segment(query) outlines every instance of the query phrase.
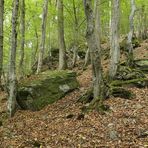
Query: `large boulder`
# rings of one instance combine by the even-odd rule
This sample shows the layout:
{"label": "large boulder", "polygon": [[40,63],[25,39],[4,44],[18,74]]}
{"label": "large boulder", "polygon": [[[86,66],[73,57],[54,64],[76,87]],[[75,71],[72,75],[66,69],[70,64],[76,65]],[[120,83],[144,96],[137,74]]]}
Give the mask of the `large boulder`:
{"label": "large boulder", "polygon": [[17,101],[19,105],[21,108],[26,110],[27,109],[35,111],[38,110],[42,109],[45,106],[54,102],[58,100],[62,97],[67,93],[79,87],[78,82],[76,79],[76,73],[75,73],[71,71],[47,71],[37,75],[31,76],[31,77],[22,81],[19,85],[18,91],[17,94]]}

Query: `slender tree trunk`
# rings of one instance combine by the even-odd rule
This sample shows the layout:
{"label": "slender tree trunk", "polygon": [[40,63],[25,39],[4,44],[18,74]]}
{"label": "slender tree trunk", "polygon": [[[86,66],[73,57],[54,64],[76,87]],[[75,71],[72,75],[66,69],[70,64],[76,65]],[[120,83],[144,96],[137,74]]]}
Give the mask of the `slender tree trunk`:
{"label": "slender tree trunk", "polygon": [[88,65],[89,63],[90,65],[90,49],[88,48],[86,52],[85,57],[83,69],[85,69]]}
{"label": "slender tree trunk", "polygon": [[134,65],[133,62],[134,59],[133,54],[133,50],[132,39],[134,31],[134,17],[136,9],[135,2],[135,0],[132,0],[130,1],[131,5],[131,13],[129,19],[129,26],[130,30],[128,34],[127,47],[128,48],[127,61],[128,66],[133,66]]}
{"label": "slender tree trunk", "polygon": [[[112,16],[112,2],[111,1],[113,0],[109,0],[109,9],[110,7],[109,16],[109,28],[111,28]],[[111,33],[111,29],[109,29],[109,36],[110,46],[111,44],[111,38],[112,34]]]}
{"label": "slender tree trunk", "polygon": [[77,59],[78,45],[78,22],[76,8],[75,4],[75,0],[73,0],[73,5],[74,19],[74,43],[73,56],[73,60],[72,67],[76,67],[75,66]]}
{"label": "slender tree trunk", "polygon": [[142,40],[142,28],[141,30],[142,22],[142,13],[141,15],[142,11],[141,8],[138,12],[138,18],[137,16],[138,22],[138,39],[141,40]]}
{"label": "slender tree trunk", "polygon": [[111,26],[111,31],[110,29],[111,33],[110,42],[111,43],[110,48],[111,46],[111,51],[110,55],[111,57],[110,62],[109,75],[110,79],[113,79],[117,72],[117,69],[119,64],[120,54],[119,39],[119,15],[120,11],[119,10],[120,0],[112,0],[112,11]]}
{"label": "slender tree trunk", "polygon": [[0,86],[1,84],[1,79],[3,67],[3,26],[4,12],[4,0],[0,0]]}
{"label": "slender tree trunk", "polygon": [[50,31],[51,22],[49,20],[48,24],[49,22],[48,27],[49,27],[48,38],[47,51],[48,57],[50,55],[51,51],[51,29]]}
{"label": "slender tree trunk", "polygon": [[32,49],[31,64],[31,67],[32,73],[35,73],[36,71],[37,70],[32,68],[35,66],[38,56],[37,54],[39,46],[39,39],[36,25],[34,29],[35,29],[35,34],[34,35],[36,39],[34,47]]}
{"label": "slender tree trunk", "polygon": [[101,26],[100,22],[100,18],[99,7],[100,0],[94,0],[94,9],[95,23],[95,30],[96,42],[99,50],[100,48],[101,50],[101,42],[100,44],[101,36],[101,30],[100,32],[101,27],[99,26]]}
{"label": "slender tree trunk", "polygon": [[37,27],[35,27],[35,32],[36,44],[34,54],[33,60],[34,58],[33,62],[35,62],[37,59],[37,54],[39,46],[39,38],[38,34]]}
{"label": "slender tree trunk", "polygon": [[[92,8],[92,0],[84,0],[84,4],[85,12],[87,23],[87,30],[86,37],[89,49],[90,49],[91,61],[92,66],[93,80],[93,94],[94,98],[91,103],[92,107],[98,109],[98,107],[102,105],[103,94],[104,88],[104,84],[102,72],[101,59],[101,52],[100,45],[97,45],[101,42],[99,40],[97,44],[97,42],[98,39],[96,37],[94,18],[94,16]],[[99,38],[100,40],[100,37]]]}
{"label": "slender tree trunk", "polygon": [[145,26],[146,21],[145,18],[145,14],[146,8],[145,10],[145,5],[142,5],[142,9],[141,7],[142,11],[141,15],[143,16],[141,16],[142,22],[142,27],[141,25],[142,31],[142,40],[145,40],[146,38],[146,34],[145,29],[146,31]]}
{"label": "slender tree trunk", "polygon": [[21,0],[23,1],[20,1],[20,13],[21,11],[20,18],[20,27],[21,41],[20,54],[19,69],[19,76],[20,74],[19,78],[21,79],[23,77],[24,71],[24,66],[23,68],[24,64],[23,66],[24,62],[24,52],[25,38],[25,0]]}
{"label": "slender tree trunk", "polygon": [[40,48],[38,60],[37,73],[41,72],[42,65],[43,61],[43,58],[45,50],[45,44],[46,30],[47,15],[48,11],[48,4],[49,0],[44,0],[44,4],[42,18],[42,33],[41,37]]}
{"label": "slender tree trunk", "polygon": [[59,69],[62,70],[60,69],[65,69],[67,68],[66,57],[66,49],[64,35],[64,23],[63,8],[63,0],[59,0],[57,1],[58,13],[58,33],[59,49]]}
{"label": "slender tree trunk", "polygon": [[12,19],[12,26],[11,39],[11,43],[9,63],[9,86],[8,103],[8,109],[10,117],[12,117],[14,115],[16,107],[16,94],[17,90],[16,75],[16,56],[17,40],[17,28],[18,14],[19,4],[19,0],[14,0],[13,2]]}

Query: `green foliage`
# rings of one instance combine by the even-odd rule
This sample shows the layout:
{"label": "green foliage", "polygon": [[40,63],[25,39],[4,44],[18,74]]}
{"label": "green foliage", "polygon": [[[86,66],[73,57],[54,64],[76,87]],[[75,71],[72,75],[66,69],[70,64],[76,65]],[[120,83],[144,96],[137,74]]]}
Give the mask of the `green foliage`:
{"label": "green foliage", "polygon": [[[43,0],[25,0],[26,8],[25,6],[26,11],[25,24],[26,29],[25,34],[25,54],[24,65],[26,74],[30,72],[31,66],[35,61],[37,59],[40,41],[41,33],[41,24],[42,10]],[[46,36],[45,57],[49,52],[52,47],[58,48],[57,24],[57,14],[56,1],[50,1],[49,4],[47,24]],[[67,50],[69,50],[74,41],[74,34],[75,30],[74,27],[75,23],[75,19],[73,7],[73,2],[68,0],[64,0],[64,20],[65,38]],[[9,55],[10,44],[11,34],[11,26],[12,4],[12,0],[5,0],[5,6],[4,29],[4,69],[6,72],[8,63]],[[111,9],[110,0],[102,0],[99,5],[100,10],[101,22],[101,34],[102,42],[108,41],[109,37],[109,32],[110,28],[109,24],[111,15]],[[79,45],[85,45],[86,20],[85,18],[83,5],[83,1],[75,0],[76,14],[77,15],[78,27]],[[129,27],[130,2],[131,1],[121,0],[120,26],[120,31],[121,35],[128,33]],[[147,17],[147,13],[148,5],[145,0],[136,0],[136,4],[137,8],[135,19],[135,30],[138,30],[138,25],[143,23],[139,18],[139,14],[142,15],[143,19],[145,18],[145,21],[148,22]],[[18,38],[17,61],[17,68],[20,57],[20,49],[19,51],[20,45],[20,18],[18,21]]]}

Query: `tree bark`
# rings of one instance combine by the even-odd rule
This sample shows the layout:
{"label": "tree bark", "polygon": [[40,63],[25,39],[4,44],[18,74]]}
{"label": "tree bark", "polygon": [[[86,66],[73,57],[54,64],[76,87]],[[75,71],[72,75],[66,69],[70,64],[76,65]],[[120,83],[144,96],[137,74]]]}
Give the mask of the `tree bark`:
{"label": "tree bark", "polygon": [[102,105],[103,96],[104,92],[104,84],[102,72],[101,59],[101,52],[100,45],[97,44],[100,43],[100,41],[97,42],[95,26],[94,16],[92,8],[92,1],[90,0],[84,0],[84,4],[85,12],[87,23],[87,30],[86,37],[89,49],[90,49],[91,61],[92,66],[93,80],[93,100],[91,102],[92,107],[98,109],[98,107]]}
{"label": "tree bark", "polygon": [[73,5],[74,19],[74,43],[73,56],[73,60],[72,67],[75,67],[77,59],[78,45],[78,22],[76,8],[75,4],[75,0],[73,0]]}
{"label": "tree bark", "polygon": [[45,43],[46,29],[47,16],[48,10],[48,4],[49,0],[44,0],[44,4],[42,18],[42,32],[41,37],[40,48],[38,60],[37,73],[41,72],[41,70],[43,62],[43,58],[45,50]]}
{"label": "tree bark", "polygon": [[16,94],[17,90],[16,75],[16,56],[17,40],[17,27],[18,21],[17,23],[18,17],[19,1],[20,0],[14,0],[13,2],[12,19],[12,25],[11,42],[10,54],[9,69],[9,86],[8,103],[8,111],[11,118],[14,115],[16,107]]}
{"label": "tree bark", "polygon": [[109,75],[110,79],[113,79],[117,72],[117,69],[119,64],[120,54],[119,39],[119,12],[120,14],[119,8],[120,4],[120,0],[112,0],[112,13],[111,24],[110,43],[111,44],[110,47],[111,47],[110,54],[111,57],[110,62]]}
{"label": "tree bark", "polygon": [[58,34],[59,50],[59,68],[60,70],[65,69],[67,68],[66,57],[66,49],[64,35],[64,23],[63,8],[63,0],[59,0],[57,1],[58,13]]}
{"label": "tree bark", "polygon": [[88,48],[86,52],[85,57],[83,69],[85,69],[90,63],[90,49]]}
{"label": "tree bark", "polygon": [[20,2],[20,26],[21,40],[20,54],[19,69],[19,78],[21,79],[23,77],[24,71],[24,66],[23,68],[24,64],[23,66],[24,62],[24,52],[25,38],[25,1],[23,0]]}
{"label": "tree bark", "polygon": [[4,0],[0,0],[0,86],[1,84],[1,79],[3,67],[3,26],[4,12]]}
{"label": "tree bark", "polygon": [[132,39],[134,31],[134,17],[136,9],[135,2],[135,0],[132,0],[130,1],[131,5],[131,11],[129,19],[129,26],[130,30],[128,34],[127,47],[128,51],[127,58],[127,65],[129,66],[133,66],[134,64],[133,63],[134,59],[133,54],[133,50]]}
{"label": "tree bark", "polygon": [[95,30],[96,42],[99,50],[100,49],[101,51],[101,42],[100,44],[101,36],[101,30],[100,32],[101,28],[100,26],[101,26],[100,22],[100,18],[99,7],[100,0],[94,0],[94,9],[95,23]]}

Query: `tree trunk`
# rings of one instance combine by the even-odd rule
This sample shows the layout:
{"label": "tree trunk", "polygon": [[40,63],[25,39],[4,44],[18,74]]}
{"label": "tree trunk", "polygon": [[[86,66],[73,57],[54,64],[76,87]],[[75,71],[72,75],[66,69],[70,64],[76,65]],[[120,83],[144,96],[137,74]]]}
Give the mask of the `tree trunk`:
{"label": "tree trunk", "polygon": [[133,54],[133,50],[132,39],[134,31],[134,17],[136,9],[135,2],[135,0],[131,0],[130,3],[131,1],[131,13],[129,19],[129,21],[130,25],[129,23],[130,29],[130,30],[128,34],[127,46],[128,50],[127,61],[127,65],[129,66],[133,66],[133,61],[134,59]]}
{"label": "tree trunk", "polygon": [[100,42],[101,38],[100,33],[101,35],[101,31],[100,30],[101,28],[100,25],[101,27],[100,23],[100,19],[99,6],[100,0],[95,0],[94,3],[94,9],[95,23],[95,31],[96,41],[98,49],[101,49],[101,43]]}
{"label": "tree trunk", "polygon": [[90,63],[90,49],[88,48],[86,52],[85,57],[83,69],[85,69]]}
{"label": "tree trunk", "polygon": [[23,0],[20,2],[20,14],[21,12],[20,17],[20,26],[21,40],[20,54],[19,69],[19,76],[20,74],[19,78],[22,78],[23,76],[24,70],[24,66],[23,68],[24,64],[23,66],[24,60],[24,52],[25,38],[25,1]]}
{"label": "tree trunk", "polygon": [[4,0],[0,0],[0,86],[1,84],[1,79],[3,67],[3,26],[4,12]]}
{"label": "tree trunk", "polygon": [[16,56],[17,40],[17,26],[18,14],[19,4],[19,0],[14,0],[13,2],[12,19],[12,25],[11,42],[10,54],[9,69],[9,86],[8,103],[8,109],[10,117],[12,117],[14,115],[16,107],[16,93],[17,89],[16,76]]}
{"label": "tree trunk", "polygon": [[42,18],[42,32],[41,37],[40,48],[38,60],[37,73],[41,72],[42,65],[43,61],[43,58],[45,50],[45,43],[46,29],[47,16],[48,10],[48,4],[49,0],[44,0],[44,4]]}
{"label": "tree trunk", "polygon": [[59,68],[60,70],[65,69],[67,68],[66,57],[66,49],[64,37],[64,23],[63,8],[63,0],[59,0],[57,1],[58,13],[58,33],[59,49]]}
{"label": "tree trunk", "polygon": [[113,79],[117,72],[117,69],[119,64],[120,54],[119,39],[119,13],[120,13],[119,10],[120,0],[112,0],[112,13],[111,24],[111,28],[110,32],[111,30],[110,36],[111,34],[110,41],[111,46],[110,44],[111,49],[110,54],[111,57],[110,62],[109,75],[110,79]]}
{"label": "tree trunk", "polygon": [[73,60],[72,67],[76,67],[75,66],[77,59],[78,45],[78,22],[76,8],[75,4],[75,0],[73,0],[73,5],[74,19],[74,43],[73,56]]}
{"label": "tree trunk", "polygon": [[[90,49],[91,61],[92,66],[93,80],[93,99],[91,103],[91,106],[98,109],[99,106],[102,106],[103,93],[104,89],[104,84],[102,72],[101,59],[101,53],[100,44],[99,47],[96,41],[97,41],[95,29],[94,16],[92,8],[92,1],[90,0],[84,0],[84,4],[85,12],[87,23],[87,30],[86,37],[89,49]],[[97,42],[100,43],[100,41]]]}
{"label": "tree trunk", "polygon": [[146,11],[145,13],[146,9],[146,6],[144,5],[142,5],[142,11],[141,16],[142,14],[141,18],[142,16],[142,27],[141,25],[142,31],[142,39],[145,40],[146,38],[146,28],[145,23],[146,25]]}

